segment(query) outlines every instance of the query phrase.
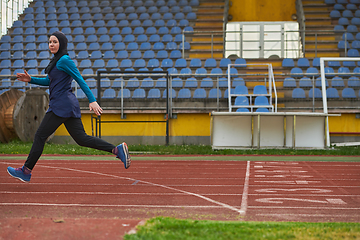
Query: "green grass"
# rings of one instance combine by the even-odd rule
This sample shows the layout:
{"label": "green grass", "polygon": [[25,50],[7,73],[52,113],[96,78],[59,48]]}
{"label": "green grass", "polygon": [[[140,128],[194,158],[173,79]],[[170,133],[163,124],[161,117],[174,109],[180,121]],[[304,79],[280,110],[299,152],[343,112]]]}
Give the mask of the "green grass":
{"label": "green grass", "polygon": [[[360,146],[342,147],[333,146],[331,149],[318,150],[314,149],[310,150],[294,149],[253,149],[233,150],[229,149],[221,150],[212,150],[211,145],[171,145],[167,146],[161,145],[129,145],[129,149],[132,154],[139,154],[148,153],[162,155],[320,155],[327,155],[360,156]],[[76,145],[68,144],[60,144],[46,143],[43,154],[54,154],[87,155],[103,155],[108,153],[101,151],[87,148]],[[0,142],[0,154],[28,154],[31,148],[32,143],[25,143],[18,141],[14,141],[5,144]]]}
{"label": "green grass", "polygon": [[156,217],[147,221],[144,226],[138,226],[136,234],[125,235],[124,240],[136,240],[140,239],[153,240],[173,240],[177,239],[186,240],[194,239],[215,240],[248,239],[246,240],[267,239],[296,239],[300,240],[325,239],[360,239],[360,223],[315,223],[293,222],[235,222],[211,221],[183,220],[171,218]]}

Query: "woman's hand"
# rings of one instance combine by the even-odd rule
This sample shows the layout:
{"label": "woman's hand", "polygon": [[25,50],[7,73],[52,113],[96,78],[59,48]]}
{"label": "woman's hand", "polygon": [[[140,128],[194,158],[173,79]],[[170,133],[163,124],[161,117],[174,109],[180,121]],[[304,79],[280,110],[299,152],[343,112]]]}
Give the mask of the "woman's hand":
{"label": "woman's hand", "polygon": [[98,116],[100,116],[102,114],[103,110],[96,101],[91,103],[90,102],[89,107],[90,111],[94,111],[94,113]]}
{"label": "woman's hand", "polygon": [[26,72],[28,71],[24,70],[25,73],[17,73],[17,80],[25,82],[30,82],[31,80],[31,76]]}

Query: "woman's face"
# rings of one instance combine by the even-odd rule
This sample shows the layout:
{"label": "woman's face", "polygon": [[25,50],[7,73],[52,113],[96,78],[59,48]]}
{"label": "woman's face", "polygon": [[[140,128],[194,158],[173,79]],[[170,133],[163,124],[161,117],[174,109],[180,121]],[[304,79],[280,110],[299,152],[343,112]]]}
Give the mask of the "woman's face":
{"label": "woman's face", "polygon": [[60,45],[58,38],[55,36],[51,36],[49,40],[49,49],[52,54],[56,54],[58,52]]}

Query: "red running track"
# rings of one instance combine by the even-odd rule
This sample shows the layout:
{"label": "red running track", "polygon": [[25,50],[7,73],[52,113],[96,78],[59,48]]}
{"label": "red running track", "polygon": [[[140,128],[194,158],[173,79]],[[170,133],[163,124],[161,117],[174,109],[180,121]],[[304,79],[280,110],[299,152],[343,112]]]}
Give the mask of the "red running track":
{"label": "red running track", "polygon": [[6,166],[21,166],[23,160],[0,160],[0,223],[15,219],[117,219],[121,220],[136,219],[145,219],[157,216],[167,216],[183,218],[221,220],[296,221],[324,222],[333,221],[360,222],[360,162],[296,162],[274,161],[270,162],[244,161],[133,161],[132,166],[126,171],[118,161],[41,160],[34,169],[31,183],[26,184],[10,177],[6,171]]}

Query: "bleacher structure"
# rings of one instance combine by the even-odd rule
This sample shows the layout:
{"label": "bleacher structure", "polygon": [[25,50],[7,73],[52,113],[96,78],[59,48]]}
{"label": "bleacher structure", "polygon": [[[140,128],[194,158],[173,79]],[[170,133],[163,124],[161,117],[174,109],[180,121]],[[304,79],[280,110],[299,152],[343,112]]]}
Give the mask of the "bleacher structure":
{"label": "bleacher structure", "polygon": [[[13,24],[6,35],[2,36],[0,44],[0,61],[1,93],[13,87],[23,91],[34,86],[13,80],[13,76],[25,69],[32,75],[43,75],[50,58],[47,41],[49,33],[59,30],[65,33],[69,41],[68,48],[70,56],[78,67],[84,78],[95,94],[101,96],[103,109],[119,109],[121,98],[124,102],[124,109],[156,109],[154,102],[164,101],[165,91],[164,79],[147,77],[130,77],[125,80],[125,86],[119,85],[121,79],[113,75],[102,78],[100,89],[96,86],[97,71],[101,70],[112,71],[168,71],[170,76],[171,100],[171,112],[196,111],[200,112],[227,111],[231,105],[230,111],[254,111],[253,105],[261,101],[259,111],[272,111],[276,108],[280,111],[315,111],[322,108],[320,102],[319,59],[329,52],[338,56],[359,57],[360,35],[358,31],[360,24],[360,0],[325,0],[320,4],[307,1],[303,5],[305,14],[310,14],[306,24],[312,20],[322,22],[313,15],[318,14],[317,7],[325,8],[330,21],[329,30],[317,36],[318,51],[314,53],[311,46],[314,42],[311,31],[305,35],[304,57],[297,59],[261,59],[223,58],[223,52],[217,50],[210,57],[202,53],[206,50],[199,50],[201,34],[204,10],[208,9],[210,13],[220,12],[221,24],[212,19],[206,29],[221,25],[221,31],[227,31],[223,27],[224,3],[207,0],[113,0],[38,0],[31,3]],[[359,110],[360,84],[360,69],[359,62],[349,61],[341,63],[335,61],[328,63],[325,69],[327,80],[327,97],[331,100],[328,105],[329,109],[343,107]],[[273,67],[274,81],[278,93],[276,107],[274,101],[274,92],[269,92],[269,78],[261,69],[252,65],[253,62],[271,63]],[[336,45],[334,49],[320,48],[322,34],[335,39],[329,45]],[[85,96],[74,83],[73,88],[83,108],[87,107]],[[246,89],[247,93],[235,102],[235,98],[229,98],[229,90],[237,93]],[[258,88],[265,90],[260,95],[256,93]],[[315,30],[316,24],[311,24],[308,29]],[[223,44],[215,39],[214,44]],[[259,95],[258,100],[250,98]]]}

